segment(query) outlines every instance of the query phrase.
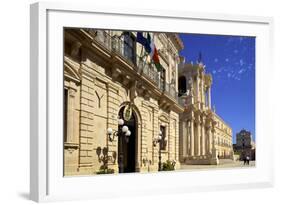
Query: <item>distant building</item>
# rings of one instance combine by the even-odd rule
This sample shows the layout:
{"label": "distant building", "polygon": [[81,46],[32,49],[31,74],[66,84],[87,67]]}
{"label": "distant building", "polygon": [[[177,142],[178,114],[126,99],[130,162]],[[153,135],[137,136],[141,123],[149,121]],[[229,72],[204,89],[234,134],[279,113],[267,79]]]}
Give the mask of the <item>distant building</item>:
{"label": "distant building", "polygon": [[255,144],[252,138],[252,136],[251,132],[244,129],[243,129],[238,133],[236,135],[236,144],[233,145],[233,148],[235,152],[240,154],[240,158],[241,160],[245,158],[247,156],[249,156],[251,160],[255,160]]}
{"label": "distant building", "polygon": [[224,158],[233,159],[232,136],[232,128],[224,122],[222,118],[217,115],[211,106],[211,95],[212,75],[205,73],[205,66],[201,63],[191,64],[193,63],[184,63],[184,59],[182,59],[182,63],[179,67],[179,72],[178,87],[181,102],[185,109],[183,113],[180,114],[180,158],[181,163],[186,164],[219,164],[219,159]]}

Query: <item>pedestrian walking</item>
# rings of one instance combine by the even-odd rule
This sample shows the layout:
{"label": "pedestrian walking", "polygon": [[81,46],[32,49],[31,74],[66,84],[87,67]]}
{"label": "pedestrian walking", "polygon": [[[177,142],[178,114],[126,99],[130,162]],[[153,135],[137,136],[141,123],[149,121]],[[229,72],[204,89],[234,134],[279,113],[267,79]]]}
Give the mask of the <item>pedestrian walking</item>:
{"label": "pedestrian walking", "polygon": [[249,156],[246,157],[247,165],[249,165],[250,158],[249,157]]}
{"label": "pedestrian walking", "polygon": [[244,165],[246,165],[246,157],[245,156],[243,157]]}

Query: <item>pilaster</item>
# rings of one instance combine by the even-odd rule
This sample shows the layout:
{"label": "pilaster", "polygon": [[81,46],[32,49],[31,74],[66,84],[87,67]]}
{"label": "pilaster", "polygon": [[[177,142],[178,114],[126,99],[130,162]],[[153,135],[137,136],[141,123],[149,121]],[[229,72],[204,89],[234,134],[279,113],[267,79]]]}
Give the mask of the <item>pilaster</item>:
{"label": "pilaster", "polygon": [[195,119],[192,115],[192,117],[190,121],[190,138],[189,136],[190,140],[190,147],[189,154],[190,156],[194,156],[195,152],[195,142],[194,129]]}
{"label": "pilaster", "polygon": [[197,115],[196,120],[196,137],[195,135],[196,141],[196,156],[200,156],[201,152],[201,126],[200,119],[200,115]]}
{"label": "pilaster", "polygon": [[201,155],[205,155],[206,153],[206,148],[205,144],[206,146],[205,131],[205,116],[203,115],[201,115]]}

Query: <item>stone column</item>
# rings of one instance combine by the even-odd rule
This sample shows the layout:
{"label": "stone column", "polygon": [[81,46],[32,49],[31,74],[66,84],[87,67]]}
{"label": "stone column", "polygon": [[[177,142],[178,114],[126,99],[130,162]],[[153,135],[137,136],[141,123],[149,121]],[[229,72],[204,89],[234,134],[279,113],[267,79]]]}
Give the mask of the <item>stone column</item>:
{"label": "stone column", "polygon": [[194,139],[195,139],[194,134],[194,117],[192,117],[190,121],[190,146],[189,155],[194,156],[194,150],[195,146]]}
{"label": "stone column", "polygon": [[191,153],[190,154],[191,146],[191,123],[190,119],[187,123],[187,154],[190,155]]}
{"label": "stone column", "polygon": [[201,84],[201,101],[202,109],[205,109],[205,95],[204,92],[205,94],[204,89],[204,77],[202,73]]}
{"label": "stone column", "polygon": [[213,144],[212,139],[213,139],[212,136],[212,130],[210,124],[208,127],[208,152],[211,153],[212,149],[212,142]]}
{"label": "stone column", "polygon": [[197,96],[196,97],[198,105],[200,101],[200,87],[199,82],[200,84],[199,80],[200,82],[199,74],[197,74],[196,83],[196,94]]}
{"label": "stone column", "polygon": [[207,127],[205,129],[205,143],[206,141],[205,146],[206,153],[204,154],[208,155],[209,153],[209,131]]}
{"label": "stone column", "polygon": [[215,146],[215,131],[214,124],[213,124],[211,129],[212,135],[212,158],[217,158],[217,152]]}
{"label": "stone column", "polygon": [[196,137],[197,141],[196,146],[196,155],[199,156],[200,156],[201,152],[200,145],[201,147],[201,132],[200,134],[201,129],[200,122],[200,116],[197,117],[196,125],[197,127],[196,126],[197,131],[197,135]]}
{"label": "stone column", "polygon": [[210,110],[211,108],[211,89],[209,86],[208,91],[208,104]]}
{"label": "stone column", "polygon": [[74,120],[74,112],[75,94],[75,90],[70,88],[68,90],[68,97],[67,102],[68,100],[67,111],[67,142],[74,142],[74,127],[75,129]]}
{"label": "stone column", "polygon": [[205,144],[206,146],[205,131],[205,116],[200,116],[202,117],[201,122],[201,137],[202,135],[201,144],[201,155],[205,155],[206,153],[206,149]]}
{"label": "stone column", "polygon": [[180,122],[180,126],[182,130],[182,145],[183,143],[182,148],[182,158],[184,159],[188,151],[188,147],[187,145],[188,141],[187,143],[188,131],[187,122],[183,120],[183,121]]}

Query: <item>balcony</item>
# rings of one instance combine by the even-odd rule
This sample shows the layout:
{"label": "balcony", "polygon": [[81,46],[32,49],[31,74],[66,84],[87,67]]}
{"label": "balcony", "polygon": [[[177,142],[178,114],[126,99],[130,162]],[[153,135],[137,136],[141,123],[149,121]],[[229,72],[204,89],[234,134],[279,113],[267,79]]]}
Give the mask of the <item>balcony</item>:
{"label": "balcony", "polygon": [[115,54],[119,56],[123,59],[130,65],[132,66],[135,71],[139,74],[143,76],[147,79],[159,90],[164,94],[171,98],[179,104],[181,105],[181,99],[179,99],[178,94],[176,90],[175,85],[167,82],[160,81],[160,76],[154,64],[147,62],[146,57],[142,57],[135,53],[126,53],[125,45],[127,46],[125,41],[118,36],[111,36],[106,31],[100,30],[87,29],[84,31],[88,32],[95,42],[96,43],[105,49],[110,53]]}

